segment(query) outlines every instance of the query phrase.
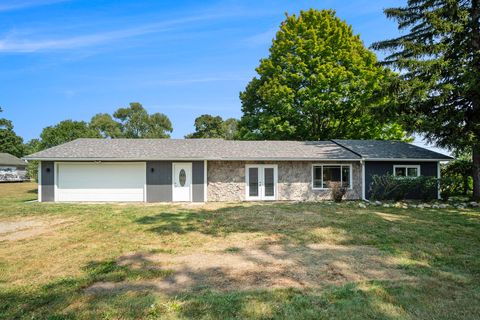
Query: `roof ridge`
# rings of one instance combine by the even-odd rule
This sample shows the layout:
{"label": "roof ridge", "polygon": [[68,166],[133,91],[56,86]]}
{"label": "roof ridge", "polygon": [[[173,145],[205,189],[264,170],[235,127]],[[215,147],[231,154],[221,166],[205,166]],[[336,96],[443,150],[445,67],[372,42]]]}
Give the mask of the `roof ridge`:
{"label": "roof ridge", "polygon": [[361,159],[365,159],[364,158],[360,153],[356,152],[349,148],[344,146],[345,145],[341,144],[335,140],[333,138],[331,141],[341,147],[355,154],[361,158]]}

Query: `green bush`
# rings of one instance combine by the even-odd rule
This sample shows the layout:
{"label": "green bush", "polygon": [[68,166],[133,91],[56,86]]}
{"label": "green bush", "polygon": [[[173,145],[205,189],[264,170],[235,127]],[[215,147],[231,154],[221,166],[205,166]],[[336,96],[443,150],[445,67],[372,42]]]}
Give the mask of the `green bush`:
{"label": "green bush", "polygon": [[442,164],[441,169],[442,184],[446,186],[447,189],[441,190],[447,197],[454,196],[466,196],[472,193],[473,187],[473,179],[472,175],[473,169],[473,162],[470,160],[464,160],[461,159],[457,160],[451,161],[445,164]]}
{"label": "green bush", "polygon": [[416,194],[421,199],[425,201],[431,201],[437,197],[436,190],[438,182],[438,178],[422,176],[414,178],[398,177],[391,175],[374,175],[372,183],[370,187],[371,197],[374,200],[393,200],[398,201],[406,199],[410,195]]}
{"label": "green bush", "polygon": [[440,192],[441,198],[444,200],[448,200],[450,197],[455,196],[462,195],[466,194],[463,191],[459,193],[459,186],[463,186],[464,184],[464,180],[462,177],[452,176],[445,176],[440,179]]}

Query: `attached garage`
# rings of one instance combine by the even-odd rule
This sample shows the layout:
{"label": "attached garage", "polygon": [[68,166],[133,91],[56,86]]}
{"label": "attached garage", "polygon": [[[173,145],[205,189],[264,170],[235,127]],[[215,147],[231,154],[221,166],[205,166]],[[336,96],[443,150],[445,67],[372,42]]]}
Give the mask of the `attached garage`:
{"label": "attached garage", "polygon": [[146,170],[146,166],[145,162],[93,162],[56,162],[56,178],[55,201],[145,201]]}
{"label": "attached garage", "polygon": [[128,201],[143,202],[188,202],[266,200],[315,200],[330,198],[329,182],[346,182],[349,186],[348,199],[368,198],[368,189],[372,174],[419,175],[440,177],[439,161],[449,161],[451,157],[399,141],[363,140],[301,141],[248,141],[213,139],[78,139],[73,141],[38,152],[24,159],[39,161],[39,202],[124,202]]}

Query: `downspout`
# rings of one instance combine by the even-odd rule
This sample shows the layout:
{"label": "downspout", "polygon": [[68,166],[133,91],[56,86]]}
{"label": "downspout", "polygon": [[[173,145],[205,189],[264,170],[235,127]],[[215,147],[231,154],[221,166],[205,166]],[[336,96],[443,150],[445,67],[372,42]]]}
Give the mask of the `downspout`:
{"label": "downspout", "polygon": [[438,161],[437,164],[437,196],[438,200],[441,200],[441,195],[440,188],[441,170],[440,161]]}
{"label": "downspout", "polygon": [[366,197],[366,193],[365,176],[365,162],[363,158],[362,158],[361,162],[360,160],[362,171],[362,200],[367,201]]}

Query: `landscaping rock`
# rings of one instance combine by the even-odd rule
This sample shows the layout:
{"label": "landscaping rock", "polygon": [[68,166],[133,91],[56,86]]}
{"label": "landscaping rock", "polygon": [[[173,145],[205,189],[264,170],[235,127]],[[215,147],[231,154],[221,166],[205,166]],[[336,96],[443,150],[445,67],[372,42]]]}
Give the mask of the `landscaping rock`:
{"label": "landscaping rock", "polygon": [[468,204],[472,207],[478,207],[479,205],[477,202],[473,201]]}
{"label": "landscaping rock", "polygon": [[363,203],[359,203],[358,207],[359,206],[361,208],[366,208],[367,206]]}
{"label": "landscaping rock", "polygon": [[446,204],[440,204],[439,207],[441,209],[445,209],[449,206]]}
{"label": "landscaping rock", "polygon": [[383,203],[379,201],[375,201],[374,204],[377,206],[381,206],[382,204]]}
{"label": "landscaping rock", "polygon": [[388,208],[390,208],[390,205],[388,204],[383,204],[383,207]]}

